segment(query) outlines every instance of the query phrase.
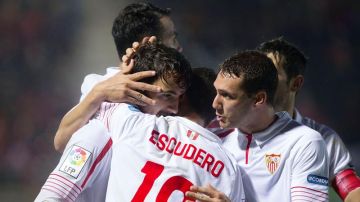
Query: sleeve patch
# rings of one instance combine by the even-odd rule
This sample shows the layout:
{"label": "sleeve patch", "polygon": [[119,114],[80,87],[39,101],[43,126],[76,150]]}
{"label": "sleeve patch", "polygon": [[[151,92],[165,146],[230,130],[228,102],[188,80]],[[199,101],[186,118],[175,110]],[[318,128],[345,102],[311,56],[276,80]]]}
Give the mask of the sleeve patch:
{"label": "sleeve patch", "polygon": [[136,112],[140,112],[140,110],[138,109],[139,108],[133,105],[129,105],[128,108],[130,110]]}
{"label": "sleeve patch", "polygon": [[311,174],[310,173],[307,177],[307,180],[309,183],[321,185],[328,186],[328,178],[324,177]]}
{"label": "sleeve patch", "polygon": [[71,149],[69,153],[64,161],[61,166],[59,170],[75,178],[76,179],[79,175],[85,164],[88,160],[92,153],[79,146],[75,145],[71,148]]}

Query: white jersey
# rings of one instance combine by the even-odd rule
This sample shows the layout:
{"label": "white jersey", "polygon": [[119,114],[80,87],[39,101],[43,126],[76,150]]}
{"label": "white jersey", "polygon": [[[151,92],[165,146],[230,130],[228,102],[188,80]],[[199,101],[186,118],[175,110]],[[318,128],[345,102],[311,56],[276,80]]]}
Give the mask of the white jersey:
{"label": "white jersey", "polygon": [[82,95],[81,96],[80,101],[84,99],[84,98],[92,89],[96,84],[100,82],[109,78],[119,72],[120,72],[120,69],[117,67],[110,67],[106,68],[106,73],[105,75],[93,74],[89,74],[86,76],[85,77],[83,82],[81,86],[81,91]]}
{"label": "white jersey", "polygon": [[192,184],[196,185],[203,186],[209,183],[218,189],[224,191],[227,196],[234,202],[244,200],[242,181],[240,172],[235,159],[224,149],[220,146],[221,140],[214,134],[193,122],[181,117],[158,117],[151,115],[141,113],[138,109],[131,105],[125,104],[103,104],[101,108],[106,108],[109,113],[99,114],[99,118],[106,117],[105,125],[108,127],[113,140],[113,157],[111,163],[111,169],[107,193],[106,201],[182,201],[185,193]]}
{"label": "white jersey", "polygon": [[[96,120],[92,120],[73,134],[66,147],[59,163],[54,170],[49,176],[42,188],[35,201],[83,201],[90,202],[105,201],[105,195],[107,186],[108,178],[110,171],[110,166],[112,151],[111,147],[112,141],[109,134],[102,121]],[[81,87],[81,94],[80,102],[85,97],[96,84],[114,75],[121,70],[116,67],[110,67],[106,69],[106,75],[90,74],[85,77]],[[69,162],[76,162],[71,160],[73,158],[84,157],[79,154],[85,154],[86,162],[82,160],[80,165],[70,165]],[[76,175],[70,173],[73,171]]]}
{"label": "white jersey", "polygon": [[325,143],[319,133],[306,126],[300,124],[295,121],[285,112],[277,113],[278,119],[268,128],[264,131],[253,134],[245,134],[236,130],[223,139],[223,146],[233,153],[238,163],[242,168],[242,173],[246,199],[248,201],[328,201],[328,160]]}
{"label": "white jersey", "polygon": [[67,145],[59,163],[49,176],[35,200],[36,202],[49,201],[68,201],[95,202],[104,201],[110,169],[111,155],[111,149],[112,141],[108,132],[101,121],[95,120],[91,120],[90,122],[74,133]]}
{"label": "white jersey", "polygon": [[327,150],[329,157],[329,178],[331,183],[337,173],[348,168],[352,168],[351,163],[351,156],[348,150],[339,136],[336,132],[326,125],[320,124],[311,119],[307,117],[302,117],[300,113],[296,109],[295,114],[295,119],[296,121],[305,125],[319,132],[322,136],[326,144]]}

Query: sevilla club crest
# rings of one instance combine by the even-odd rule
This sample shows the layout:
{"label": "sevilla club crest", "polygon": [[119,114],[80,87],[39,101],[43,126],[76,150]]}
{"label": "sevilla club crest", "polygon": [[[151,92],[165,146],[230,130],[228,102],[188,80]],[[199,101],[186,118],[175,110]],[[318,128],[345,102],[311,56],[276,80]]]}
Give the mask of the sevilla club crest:
{"label": "sevilla club crest", "polygon": [[272,174],[276,171],[280,163],[281,157],[281,155],[279,154],[266,154],[265,156],[265,160],[268,171]]}

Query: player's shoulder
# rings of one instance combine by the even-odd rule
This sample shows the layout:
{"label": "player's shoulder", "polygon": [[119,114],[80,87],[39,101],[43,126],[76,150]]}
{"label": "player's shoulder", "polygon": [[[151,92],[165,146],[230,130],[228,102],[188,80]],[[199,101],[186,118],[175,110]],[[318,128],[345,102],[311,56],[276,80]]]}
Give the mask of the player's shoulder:
{"label": "player's shoulder", "polygon": [[323,138],[319,132],[315,130],[314,129],[302,124],[298,125],[300,126],[294,128],[292,131],[293,134],[298,136],[302,139],[308,141],[319,140],[323,140]]}
{"label": "player's shoulder", "polygon": [[231,164],[236,164],[236,160],[235,159],[232,155],[222,144],[222,139],[217,135],[211,131],[199,125],[198,124],[187,119],[182,117],[166,117],[166,119],[170,122],[174,122],[185,130],[186,132],[187,140],[188,138],[192,139],[195,144],[198,144],[202,146],[207,150],[212,152],[213,154],[218,156],[222,156],[221,158],[227,161]]}
{"label": "player's shoulder", "polygon": [[96,84],[110,77],[120,71],[118,68],[114,67],[109,67],[106,69],[106,73],[101,75],[101,74],[92,73],[88,74],[84,77],[83,82],[81,86],[81,91],[83,94],[87,94]]}
{"label": "player's shoulder", "polygon": [[99,82],[103,79],[103,75],[95,74],[89,74],[85,76],[81,85],[81,93],[84,94],[88,94],[93,87]]}
{"label": "player's shoulder", "polygon": [[119,120],[127,120],[127,122],[136,122],[142,120],[153,120],[157,117],[154,115],[147,114],[142,112],[138,106],[130,104],[124,103],[105,103],[107,104],[101,106],[104,110],[102,111],[105,111],[105,116],[109,113],[112,117],[112,119]]}
{"label": "player's shoulder", "polygon": [[303,117],[302,121],[302,125],[303,124],[319,132],[324,139],[338,139],[340,138],[337,132],[333,129],[325,124],[320,123],[308,117]]}
{"label": "player's shoulder", "polygon": [[88,123],[75,132],[71,139],[75,139],[72,141],[77,141],[78,139],[81,141],[89,142],[90,141],[96,143],[107,141],[108,136],[109,138],[108,131],[104,125],[100,120],[95,119],[91,119]]}
{"label": "player's shoulder", "polygon": [[142,112],[139,107],[140,106],[133,105],[131,104],[121,103],[116,115],[117,119],[121,119],[126,127],[127,128],[132,131],[135,131],[140,129],[139,127],[143,128],[150,127],[168,128],[168,124],[169,125],[163,116],[158,116]]}
{"label": "player's shoulder", "polygon": [[271,132],[276,132],[283,135],[280,135],[284,138],[296,138],[304,136],[311,136],[315,134],[315,137],[319,135],[319,133],[313,129],[297,121],[293,120],[287,112],[283,111],[284,112],[277,112],[276,114],[278,118],[278,120],[268,129],[268,133]]}
{"label": "player's shoulder", "polygon": [[308,142],[318,140],[323,140],[321,134],[317,131],[309,127],[290,118],[290,119],[287,120],[286,128],[285,126],[282,130],[283,135],[281,135],[287,139],[295,141],[301,144],[305,142]]}

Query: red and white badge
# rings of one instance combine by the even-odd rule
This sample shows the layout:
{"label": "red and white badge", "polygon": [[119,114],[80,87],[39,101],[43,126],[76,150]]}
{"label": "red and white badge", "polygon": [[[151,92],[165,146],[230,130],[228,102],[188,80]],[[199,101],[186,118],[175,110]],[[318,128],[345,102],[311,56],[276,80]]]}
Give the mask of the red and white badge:
{"label": "red and white badge", "polygon": [[281,155],[279,154],[266,154],[265,157],[266,166],[269,172],[272,174],[276,171],[280,163],[281,157]]}

